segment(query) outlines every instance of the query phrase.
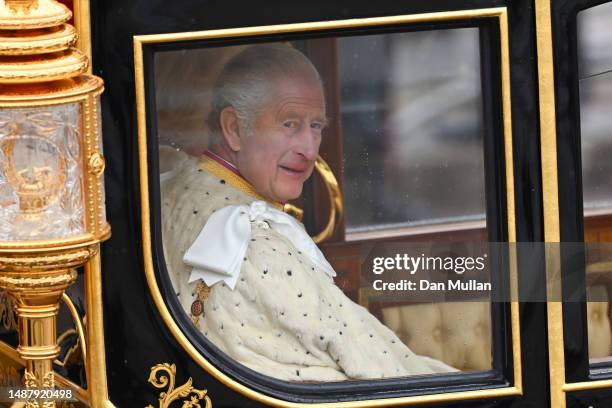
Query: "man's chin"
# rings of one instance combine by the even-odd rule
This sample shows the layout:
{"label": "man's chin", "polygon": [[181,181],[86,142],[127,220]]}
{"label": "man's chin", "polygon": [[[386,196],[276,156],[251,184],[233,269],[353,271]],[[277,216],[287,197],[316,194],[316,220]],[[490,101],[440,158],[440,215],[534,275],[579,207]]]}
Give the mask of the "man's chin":
{"label": "man's chin", "polygon": [[277,195],[280,198],[276,201],[284,202],[283,203],[296,199],[300,197],[303,189],[301,185],[299,188],[294,188],[284,189],[283,191],[279,191]]}

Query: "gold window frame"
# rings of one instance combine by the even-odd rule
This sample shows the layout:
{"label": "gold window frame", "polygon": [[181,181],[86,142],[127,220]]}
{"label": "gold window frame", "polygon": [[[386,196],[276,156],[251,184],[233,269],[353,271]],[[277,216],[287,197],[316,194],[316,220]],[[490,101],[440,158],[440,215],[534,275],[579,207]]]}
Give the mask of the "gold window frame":
{"label": "gold window frame", "polygon": [[[259,35],[310,32],[323,30],[371,27],[411,23],[439,22],[483,18],[497,18],[499,23],[501,62],[501,77],[507,212],[508,242],[516,242],[516,232],[512,140],[509,40],[508,35],[508,17],[506,7],[478,9],[368,18],[288,24],[174,33],[141,35],[134,36],[134,59],[141,200],[141,227],[145,274],[150,293],[164,323],[180,345],[199,366],[227,387],[249,398],[268,405],[279,407],[298,407],[306,405],[269,396],[250,388],[231,378],[213,365],[191,343],[175,321],[164,301],[156,279],[153,262],[150,220],[146,114],[146,104],[143,49],[145,45],[195,40],[218,39],[227,39]],[[519,305],[516,300],[511,303],[512,349],[515,385],[483,390],[474,390],[413,396],[341,402],[312,403],[307,405],[316,407],[353,408],[410,405],[514,396],[523,395],[520,338]],[[510,257],[510,272],[511,292],[517,294],[516,255],[514,251]]]}

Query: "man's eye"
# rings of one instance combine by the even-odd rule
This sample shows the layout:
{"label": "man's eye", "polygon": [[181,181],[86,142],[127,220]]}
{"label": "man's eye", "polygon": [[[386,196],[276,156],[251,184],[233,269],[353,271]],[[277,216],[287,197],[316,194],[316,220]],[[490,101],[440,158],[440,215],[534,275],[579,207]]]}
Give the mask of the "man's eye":
{"label": "man's eye", "polygon": [[297,121],[285,121],[283,124],[284,127],[291,128],[297,128],[298,126],[299,125]]}
{"label": "man's eye", "polygon": [[322,130],[325,124],[317,122],[314,122],[310,124],[311,128],[318,130]]}

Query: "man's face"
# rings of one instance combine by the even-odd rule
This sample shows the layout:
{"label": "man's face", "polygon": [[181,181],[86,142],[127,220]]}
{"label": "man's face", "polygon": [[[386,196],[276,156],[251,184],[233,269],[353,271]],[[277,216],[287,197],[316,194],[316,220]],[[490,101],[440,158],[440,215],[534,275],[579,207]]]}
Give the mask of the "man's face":
{"label": "man's face", "polygon": [[281,79],[277,81],[268,106],[257,116],[251,133],[245,137],[241,137],[240,148],[237,154],[237,166],[242,175],[253,185],[258,193],[272,200],[283,202],[296,198],[301,194],[304,182],[312,173],[321,142],[321,133],[326,123],[324,97],[319,81]]}

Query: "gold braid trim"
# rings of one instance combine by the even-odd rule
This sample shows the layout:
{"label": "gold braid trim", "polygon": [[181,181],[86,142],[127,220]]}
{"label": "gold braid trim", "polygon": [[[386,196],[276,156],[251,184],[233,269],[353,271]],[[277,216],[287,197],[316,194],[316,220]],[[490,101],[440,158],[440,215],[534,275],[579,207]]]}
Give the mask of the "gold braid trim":
{"label": "gold braid trim", "polygon": [[270,200],[264,197],[255,191],[254,187],[244,179],[210,157],[202,156],[199,164],[200,168],[208,172],[221,180],[223,180],[233,187],[244,193],[249,195],[258,200],[266,201],[279,210],[283,211],[284,207],[282,203]]}

